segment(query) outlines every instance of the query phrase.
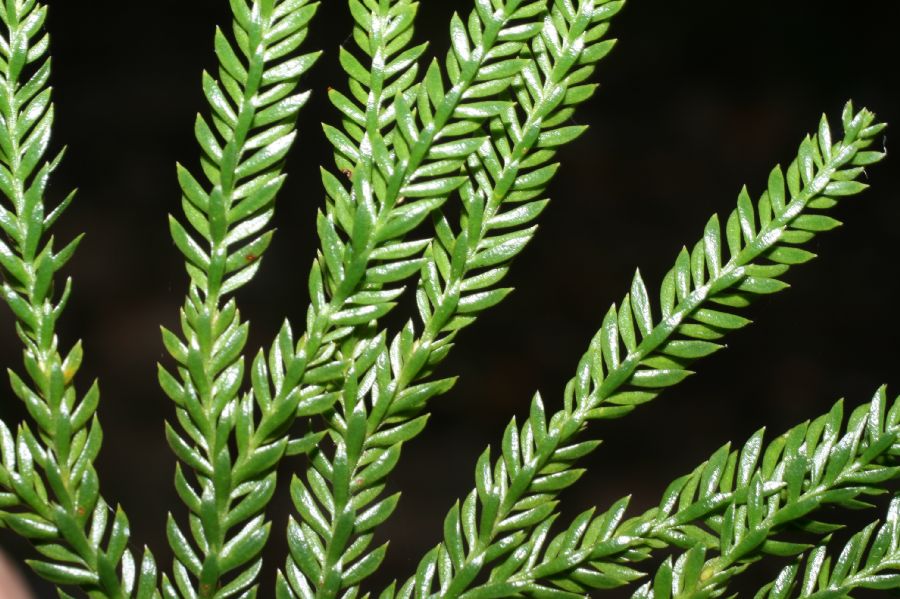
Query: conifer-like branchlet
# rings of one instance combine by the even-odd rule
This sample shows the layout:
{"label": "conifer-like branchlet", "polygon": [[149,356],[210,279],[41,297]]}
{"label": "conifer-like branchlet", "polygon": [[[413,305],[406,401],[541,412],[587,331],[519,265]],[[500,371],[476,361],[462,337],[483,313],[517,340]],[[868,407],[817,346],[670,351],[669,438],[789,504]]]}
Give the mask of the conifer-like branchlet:
{"label": "conifer-like branchlet", "polygon": [[272,397],[261,394],[241,394],[245,378],[243,354],[249,327],[241,319],[233,293],[255,275],[273,234],[267,227],[273,215],[275,199],[285,179],[281,165],[296,136],[296,116],[310,94],[298,91],[299,79],[315,61],[319,53],[298,53],[318,5],[304,0],[231,0],[233,19],[233,43],[220,29],[215,32],[215,50],[219,64],[217,76],[203,73],[203,88],[211,114],[197,117],[195,133],[202,151],[201,161],[204,183],[180,165],[178,171],[184,215],[192,233],[174,217],[169,218],[172,237],[185,259],[191,282],[181,317],[182,335],[163,329],[164,344],[179,366],[175,375],[160,365],[158,382],[174,403],[181,431],[170,425],[165,429],[170,446],[187,469],[178,464],[174,484],[189,511],[189,534],[170,515],[166,532],[175,555],[173,582],[165,577],[162,590],[165,597],[220,597],[253,591],[262,563],[260,554],[268,538],[270,526],[263,513],[277,485],[275,468],[287,449],[285,431],[299,410],[320,408],[313,397],[303,397],[296,388]]}
{"label": "conifer-like branchlet", "polygon": [[877,522],[873,522],[852,536],[838,555],[828,555],[826,543],[818,546],[810,551],[799,560],[783,569],[775,581],[763,587],[756,595],[756,599],[820,599],[849,596],[851,592],[861,590],[896,591],[900,586],[900,498],[894,497],[890,503],[883,523],[879,528]]}
{"label": "conifer-like branchlet", "polygon": [[[235,293],[252,280],[272,239],[271,220],[285,177],[282,166],[297,134],[297,116],[309,97],[299,83],[319,55],[301,51],[319,4],[311,0],[230,0],[232,27],[214,32],[217,72],[201,77],[208,109],[195,120],[200,169],[177,167],[182,213],[169,219],[171,237],[184,258],[189,282],[178,331],[162,330],[173,364],[158,366],[159,387],[174,402],[176,419],[164,431],[177,459],[175,487],[188,516],[169,515],[166,531],[174,557],[172,571],[160,574],[149,550],[136,560],[125,513],[104,501],[94,462],[101,445],[97,383],[84,390],[75,381],[83,358],[80,341],[64,351],[55,331],[72,286],[58,287],[58,273],[75,252],[78,239],[55,251],[51,228],[73,199],[47,201],[48,180],[62,157],[47,159],[53,121],[45,5],[37,0],[0,0],[0,294],[13,312],[25,369],[10,372],[11,390],[24,404],[28,418],[16,428],[0,421],[0,525],[30,539],[40,557],[27,562],[37,573],[58,585],[60,598],[249,599],[268,593],[279,599],[354,599],[374,596],[366,583],[384,562],[388,543],[373,546],[378,528],[396,509],[400,494],[385,493],[404,446],[427,427],[429,401],[451,390],[456,378],[438,370],[460,333],[511,293],[503,284],[513,261],[533,239],[555,174],[557,150],[585,131],[571,119],[577,106],[594,96],[596,67],[616,44],[607,33],[624,0],[475,0],[472,10],[450,18],[450,50],[442,59],[427,59],[428,43],[415,43],[415,19],[428,5],[411,0],[346,0],[354,30],[337,52],[347,83],[327,90],[339,122],[323,127],[335,158],[321,173],[325,199],[315,221],[320,244],[308,276],[309,302],[302,327],[286,321],[270,344],[247,363],[248,322],[242,321]],[[632,585],[637,599],[722,597],[736,577],[765,556],[791,561],[757,599],[843,597],[858,589],[900,589],[900,502],[894,496],[883,525],[873,523],[853,535],[836,558],[827,555],[835,511],[865,508],[900,475],[900,398],[889,406],[885,389],[844,417],[844,404],[769,441],[761,429],[737,450],[725,445],[690,473],[671,482],[654,508],[629,516],[630,496],[562,523],[557,497],[585,473],[576,463],[597,448],[596,421],[621,418],[690,375],[692,364],[724,347],[722,338],[750,322],[740,313],[756,298],[784,290],[787,270],[815,257],[807,248],[816,235],[839,226],[831,209],[864,189],[865,168],[885,156],[872,148],[884,128],[869,111],[846,104],[839,140],[824,117],[786,169],[775,167],[756,202],[744,188],[726,219],[710,218],[699,242],[682,250],[653,297],[638,272],[622,302],[609,309],[554,412],[536,394],[524,422],[510,421],[496,452],[486,449],[476,463],[474,488],[445,515],[442,540],[422,558],[413,576],[384,588],[378,599],[576,598]],[[287,456],[302,456],[288,486],[295,513],[286,519],[288,553],[274,579],[261,580],[263,550],[270,539],[269,505]],[[386,324],[406,293],[415,306],[399,331]]]}
{"label": "conifer-like branchlet", "polygon": [[776,292],[787,286],[780,279],[792,265],[809,261],[814,255],[799,246],[840,223],[823,213],[837,205],[838,199],[859,193],[867,186],[855,180],[863,174],[864,166],[880,160],[884,154],[867,150],[884,127],[865,109],[856,113],[849,102],[842,116],[844,139],[834,142],[828,123],[823,116],[817,135],[805,139],[785,175],[779,166],[772,170],[767,189],[754,207],[746,189],[741,192],[736,209],[729,215],[723,240],[718,218],[712,217],[691,253],[684,249],[660,286],[659,317],[654,317],[654,304],[638,272],[619,309],[612,307],[564,393],[563,408],[549,416],[539,395],[533,399],[529,416],[521,427],[513,420],[505,430],[500,457],[492,464],[490,447],[481,455],[475,470],[476,488],[446,515],[443,540],[422,559],[415,574],[397,590],[387,589],[383,597],[424,597],[435,592],[444,598],[462,595],[485,567],[525,543],[530,530],[550,518],[556,507],[556,495],[579,479],[584,472],[573,464],[600,443],[577,439],[590,421],[621,417],[687,377],[689,364],[721,348],[716,340],[750,322],[733,312],[747,306],[755,296]]}
{"label": "conifer-like branchlet", "polygon": [[[898,436],[900,429],[900,397],[889,405],[885,388],[881,388],[869,403],[858,406],[845,421],[843,401],[837,402],[828,413],[764,443],[764,430],[757,431],[740,449],[732,450],[728,443],[688,475],[677,478],[666,489],[657,506],[640,515],[626,518],[630,497],[622,498],[601,514],[592,509],[577,516],[558,536],[549,535],[552,517],[535,528],[526,544],[515,551],[490,576],[507,590],[549,587],[581,597],[585,592],[620,587],[646,576],[639,563],[664,549],[677,548],[685,552],[678,559],[665,561],[652,580],[638,589],[634,597],[699,597],[723,595],[730,581],[752,563],[765,556],[784,557],[803,553],[810,546],[788,539],[792,531],[828,535],[840,526],[822,520],[822,507],[862,508],[868,498],[884,493],[883,484],[900,476]],[[482,588],[490,589],[496,583],[488,582]]]}
{"label": "conifer-like branchlet", "polygon": [[[668,599],[672,594],[686,599],[722,596],[732,579],[764,556],[795,556],[810,548],[806,544],[787,540],[781,532],[793,529],[821,535],[830,534],[842,526],[822,520],[818,510],[827,505],[848,509],[872,507],[865,499],[885,493],[884,483],[900,476],[900,462],[897,458],[900,429],[900,399],[889,407],[885,389],[881,388],[870,403],[859,406],[850,414],[842,435],[843,401],[837,402],[828,414],[795,427],[769,444],[760,455],[761,431],[752,438],[740,453],[738,482],[743,484],[742,501],[732,501],[706,515],[704,524],[711,529],[706,542],[699,542],[688,533],[679,545],[687,551],[675,561],[667,560],[656,573],[652,584],[643,585],[634,595],[637,599]],[[702,481],[706,486],[697,490],[697,499],[711,503],[715,487],[730,488],[728,464],[722,457],[728,452],[724,448],[703,467]],[[689,486],[681,490],[670,487],[662,505],[674,503],[676,493],[680,493],[679,502],[689,500],[695,491]]]}
{"label": "conifer-like branchlet", "polygon": [[0,524],[31,540],[41,557],[28,562],[39,575],[66,588],[77,586],[93,597],[123,598],[128,597],[150,598],[156,587],[156,566],[148,551],[139,565],[129,548],[130,529],[124,510],[111,508],[100,494],[100,482],[93,465],[103,438],[96,414],[100,394],[96,380],[86,391],[75,386],[84,353],[80,340],[67,350],[60,347],[56,326],[72,291],[69,279],[60,289],[57,274],[75,253],[80,237],[57,251],[50,230],[72,201],[74,192],[54,206],[45,198],[49,179],[63,156],[47,159],[54,117],[50,80],[49,37],[45,30],[48,8],[36,0],[8,1],[0,3],[0,201],[0,274],[3,298],[16,317],[16,331],[23,346],[24,375],[9,369],[11,389],[24,404],[31,421],[19,425],[16,433],[0,421]]}
{"label": "conifer-like branchlet", "polygon": [[[536,229],[530,225],[547,203],[539,199],[557,167],[550,163],[557,147],[577,136],[584,128],[561,126],[571,115],[574,106],[590,97],[596,86],[582,83],[614,44],[604,38],[610,18],[620,9],[622,2],[583,2],[576,13],[568,2],[555,2],[551,14],[530,43],[518,46],[522,70],[508,81],[493,82],[478,94],[503,92],[502,98],[526,95],[528,102],[494,101],[503,110],[485,122],[484,137],[478,138],[478,150],[454,166],[463,168],[465,181],[460,189],[465,212],[458,234],[436,208],[434,238],[403,244],[412,250],[427,244],[424,259],[414,261],[421,273],[417,294],[421,331],[410,321],[389,345],[379,336],[357,357],[345,378],[353,383],[345,388],[341,412],[332,421],[340,447],[352,439],[358,447],[346,467],[345,481],[354,481],[346,490],[335,489],[335,464],[318,455],[305,483],[296,478],[291,490],[302,521],[290,535],[293,558],[308,578],[315,579],[321,565],[314,563],[314,544],[335,534],[327,524],[341,508],[334,496],[343,494],[349,509],[345,519],[352,522],[352,532],[343,542],[348,551],[339,559],[352,558],[370,542],[373,530],[393,513],[400,494],[381,498],[384,480],[398,462],[402,445],[422,431],[428,416],[421,414],[428,399],[451,388],[453,379],[427,380],[427,375],[446,356],[458,331],[508,294],[509,289],[494,289]],[[381,562],[384,546],[344,578],[344,584],[359,582]],[[401,113],[400,130],[414,130],[412,113]],[[296,588],[305,589],[297,572],[289,566]],[[323,553],[330,554],[335,548],[325,541]],[[455,52],[447,60],[460,59]]]}

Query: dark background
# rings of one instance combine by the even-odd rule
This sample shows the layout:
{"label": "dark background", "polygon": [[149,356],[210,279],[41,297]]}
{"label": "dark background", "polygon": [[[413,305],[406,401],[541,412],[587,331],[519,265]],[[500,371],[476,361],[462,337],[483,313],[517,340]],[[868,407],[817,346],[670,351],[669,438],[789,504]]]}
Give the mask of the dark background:
{"label": "dark background", "polygon": [[[435,415],[426,434],[409,444],[393,480],[405,497],[384,535],[393,540],[380,582],[412,573],[419,555],[439,539],[444,512],[471,487],[473,462],[487,443],[496,443],[511,413],[525,415],[531,394],[539,388],[552,407],[610,303],[621,299],[637,266],[655,289],[682,244],[694,244],[711,212],[730,212],[741,184],[748,183],[756,198],[773,164],[790,161],[803,134],[814,129],[823,110],[836,120],[847,97],[900,124],[898,69],[900,12],[895,1],[845,2],[838,8],[816,0],[763,0],[752,2],[633,0],[612,26],[621,44],[599,69],[600,93],[579,112],[577,121],[593,125],[587,134],[560,153],[564,167],[551,189],[552,203],[536,241],[517,261],[509,280],[518,291],[463,335],[441,372],[463,375],[455,390],[432,405]],[[198,72],[213,65],[213,24],[226,22],[226,0],[159,0],[155,2],[90,1],[50,1],[57,113],[56,144],[70,146],[51,193],[57,197],[76,185],[81,194],[60,225],[59,238],[89,233],[70,268],[76,291],[61,330],[64,347],[81,337],[88,351],[81,381],[101,375],[103,396],[100,412],[107,438],[98,465],[109,502],[122,502],[130,514],[135,544],[149,543],[164,566],[172,561],[163,533],[167,509],[184,516],[171,484],[174,462],[163,438],[162,419],[172,417],[172,406],[156,388],[155,361],[166,361],[157,326],[174,326],[187,277],[168,235],[164,215],[180,209],[173,162],[196,166],[197,152],[191,133],[194,114],[203,108]],[[790,274],[793,289],[758,304],[750,312],[757,324],[728,338],[729,349],[697,365],[699,374],[628,418],[594,427],[606,443],[588,462],[589,474],[567,497],[570,512],[633,493],[636,509],[650,506],[671,479],[688,471],[728,439],[740,442],[764,424],[774,432],[826,411],[834,400],[845,396],[851,406],[866,401],[881,382],[898,385],[897,317],[900,166],[891,159],[871,170],[872,190],[836,209],[847,226],[814,242],[821,259]],[[343,2],[325,1],[306,46],[327,52],[306,82],[315,95],[301,117],[301,137],[288,162],[289,180],[279,200],[278,235],[256,282],[240,296],[244,316],[253,322],[254,348],[271,337],[285,315],[300,324],[306,307],[305,280],[316,243],[313,216],[322,199],[317,168],[331,156],[317,123],[338,120],[323,94],[326,86],[344,87],[335,52],[351,30]],[[445,51],[447,18],[452,10],[469,11],[470,2],[424,0],[418,38],[432,40],[435,51]],[[283,560],[287,499],[275,501],[270,567]],[[21,368],[11,322],[3,311],[2,364]],[[0,530],[0,543],[16,556],[30,555],[20,540]],[[7,423],[21,415],[11,393],[4,393],[0,408]]]}

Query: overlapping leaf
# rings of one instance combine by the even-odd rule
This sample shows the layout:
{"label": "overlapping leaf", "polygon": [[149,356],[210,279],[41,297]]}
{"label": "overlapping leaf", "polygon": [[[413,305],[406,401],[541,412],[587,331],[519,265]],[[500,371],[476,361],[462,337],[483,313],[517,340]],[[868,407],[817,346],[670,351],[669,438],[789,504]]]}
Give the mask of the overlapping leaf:
{"label": "overlapping leaf", "polygon": [[[356,113],[333,93],[345,115],[346,135],[334,128],[325,128],[338,153],[337,164],[352,180],[347,188],[336,175],[323,175],[330,199],[318,222],[323,254],[314,266],[310,284],[313,301],[306,334],[298,346],[297,355],[329,355],[336,347],[321,344],[326,335],[331,342],[346,338],[342,354],[352,366],[332,370],[347,379],[366,375],[359,361],[372,363],[371,352],[382,344],[381,355],[388,353],[377,335],[373,338],[366,328],[392,308],[403,281],[418,272],[423,262],[419,257],[428,240],[408,242],[404,237],[445,201],[448,195],[466,180],[457,173],[468,155],[486,140],[480,124],[510,104],[491,99],[509,88],[522,61],[518,56],[528,40],[540,31],[544,2],[498,1],[493,4],[478,2],[465,27],[457,16],[450,25],[454,48],[446,60],[446,78],[438,64],[433,62],[421,84],[412,88],[409,78],[398,77],[407,92],[394,91],[393,103],[381,113],[384,62],[391,49],[400,50],[406,42],[414,6],[400,2],[352,6],[357,25],[357,41],[373,62],[367,75],[344,54],[344,62],[360,101],[367,86],[365,112]],[[378,565],[383,548],[366,554],[362,544],[356,554],[335,548],[329,539],[352,542],[340,533],[346,521],[352,528],[357,508],[344,501],[352,497],[348,488],[329,492],[331,526],[322,529],[325,559],[320,563],[288,564],[288,578],[280,585],[284,593],[307,594],[311,585],[304,579],[319,580],[317,591],[330,596],[346,586],[342,571],[352,569],[347,560]],[[316,455],[317,475],[334,484],[331,461],[348,459],[348,473],[364,467],[375,457],[352,452],[348,418],[366,427],[363,401],[357,401],[354,384],[346,384],[332,422],[337,449],[333,460],[320,453]],[[402,59],[404,66],[419,56],[420,46]],[[385,32],[400,31],[396,42]],[[303,535],[289,534],[290,538],[302,540]],[[294,555],[309,552],[295,548]]]}
{"label": "overlapping leaf", "polygon": [[288,447],[282,431],[302,406],[309,406],[311,399],[296,392],[269,398],[259,394],[241,396],[248,325],[242,321],[234,299],[224,299],[252,279],[270,242],[275,199],[283,183],[282,163],[294,140],[296,116],[310,94],[298,91],[299,79],[315,61],[319,53],[299,54],[318,4],[303,0],[232,0],[233,40],[217,29],[214,48],[219,61],[218,78],[204,72],[203,89],[210,108],[209,116],[198,116],[195,131],[202,152],[203,183],[179,165],[178,176],[183,194],[182,205],[191,233],[175,217],[170,219],[172,238],[185,257],[191,283],[181,315],[182,335],[163,329],[164,344],[179,366],[175,375],[160,366],[159,384],[175,403],[181,432],[169,425],[166,430],[168,441],[182,464],[176,471],[175,486],[189,512],[190,534],[186,534],[170,515],[166,532],[175,555],[174,583],[165,577],[162,591],[166,597],[219,597],[252,592],[262,563],[260,555],[271,527],[263,513],[275,490],[275,467]]}
{"label": "overlapping leaf", "polygon": [[[427,417],[420,415],[427,399],[452,387],[452,379],[427,382],[418,380],[445,356],[463,320],[470,323],[477,313],[505,296],[508,290],[485,291],[485,287],[498,282],[508,265],[534,231],[528,225],[540,212],[547,201],[528,201],[523,190],[528,187],[532,198],[543,191],[556,167],[540,168],[552,158],[554,152],[541,147],[542,132],[560,132],[553,123],[570,117],[573,106],[589,97],[595,86],[579,84],[613,43],[599,40],[606,31],[608,19],[618,11],[622,2],[581,3],[577,12],[566,12],[568,3],[557,2],[552,13],[562,24],[546,19],[541,35],[549,41],[533,41],[534,49],[524,48],[527,75],[517,74],[512,86],[525,88],[525,76],[540,84],[522,115],[509,104],[502,117],[493,117],[493,139],[481,143],[483,159],[474,154],[468,158],[470,175],[462,190],[466,211],[460,235],[453,234],[445,218],[438,219],[438,237],[427,253],[419,294],[423,333],[417,334],[411,321],[389,345],[369,346],[379,354],[366,375],[372,352],[362,352],[349,377],[353,382],[344,389],[360,389],[345,393],[341,411],[331,423],[341,436],[336,443],[349,454],[330,461],[320,455],[315,471],[293,485],[295,504],[304,521],[292,533],[294,556],[311,555],[310,547],[333,533],[321,524],[335,517],[333,471],[345,459],[346,479],[355,481],[349,491],[350,507],[343,520],[353,527],[345,546],[366,547],[371,540],[373,528],[392,514],[399,495],[381,498],[384,480],[397,462],[402,444],[423,430]],[[524,230],[513,250],[497,257],[496,248],[490,265],[483,264],[491,250],[512,237],[508,231],[517,227]],[[544,48],[562,36],[561,53],[549,58],[543,56]],[[452,242],[462,260],[451,274],[448,255],[453,248],[442,249]],[[315,579],[319,565],[307,557],[305,575]],[[483,160],[500,169],[489,173],[482,165]],[[538,62],[561,66],[542,71]],[[507,201],[517,204],[501,213]],[[597,44],[605,49],[602,53],[593,50]],[[537,171],[549,174],[534,177]]]}
{"label": "overlapping leaf", "polygon": [[[724,244],[716,217],[711,220],[693,252],[683,250],[675,266],[664,279],[660,295],[659,321],[654,317],[651,299],[639,274],[619,309],[612,308],[566,389],[563,409],[549,417],[539,396],[532,401],[530,415],[521,427],[514,421],[506,428],[501,455],[492,466],[490,448],[482,454],[475,469],[476,488],[446,516],[444,540],[421,560],[417,573],[396,591],[389,589],[383,596],[418,597],[435,592],[445,597],[462,594],[484,567],[525,543],[528,531],[550,517],[555,508],[555,496],[583,474],[572,464],[597,444],[575,440],[589,420],[620,417],[688,376],[687,364],[721,347],[714,341],[748,322],[731,311],[706,307],[711,302],[732,310],[745,306],[756,295],[775,292],[785,286],[779,279],[791,265],[809,260],[813,255],[797,246],[838,222],[821,213],[837,204],[837,198],[860,192],[866,186],[854,180],[863,173],[862,165],[880,160],[882,153],[866,151],[882,128],[866,110],[855,113],[849,103],[843,114],[845,138],[834,143],[824,117],[817,136],[805,139],[785,178],[777,167],[773,172],[768,187],[755,208],[744,190],[728,220]],[[723,247],[730,253],[726,262],[722,260]]]}
{"label": "overlapping leaf", "polygon": [[[310,364],[336,352],[346,360],[356,351],[355,342],[368,343],[373,335],[365,327],[391,310],[402,290],[402,282],[417,274],[422,264],[421,254],[429,241],[405,238],[466,181],[459,171],[468,155],[487,139],[481,124],[510,104],[496,98],[511,86],[518,68],[525,63],[517,56],[529,39],[540,31],[545,1],[508,0],[491,2],[479,0],[465,27],[456,15],[450,30],[456,48],[448,54],[444,71],[435,60],[419,82],[417,61],[425,46],[408,47],[417,5],[404,0],[349,2],[355,21],[354,37],[370,64],[366,67],[347,50],[342,50],[342,63],[349,76],[352,100],[333,89],[331,97],[344,116],[344,131],[327,125],[324,130],[335,149],[339,175],[323,170],[323,182],[327,193],[326,206],[316,221],[322,248],[309,277],[311,302],[305,335],[297,344],[294,368],[287,368],[289,385],[309,382],[304,375]],[[333,344],[339,340],[348,341],[350,349]]]}
{"label": "overlapping leaf", "polygon": [[879,527],[876,521],[854,534],[836,557],[828,555],[826,545],[820,545],[806,554],[804,568],[801,559],[783,569],[775,581],[764,587],[755,596],[759,599],[786,599],[791,597],[817,599],[848,596],[851,592],[864,589],[886,591],[900,589],[900,498],[894,497],[889,506],[884,523]]}
{"label": "overlapping leaf", "polygon": [[15,433],[0,421],[0,524],[31,540],[41,557],[28,562],[39,575],[64,587],[77,586],[90,593],[111,597],[152,597],[156,587],[156,566],[148,551],[139,566],[128,547],[130,534],[127,517],[121,509],[113,511],[100,494],[100,483],[93,464],[101,445],[102,433],[95,414],[100,397],[96,381],[87,391],[78,391],[75,379],[84,355],[80,341],[67,351],[60,348],[55,329],[70,294],[69,280],[61,291],[56,285],[56,274],[74,254],[78,239],[56,251],[49,230],[71,202],[72,194],[52,209],[44,197],[49,179],[62,157],[46,159],[55,111],[51,100],[49,42],[45,28],[47,6],[34,1],[0,4],[0,145],[0,271],[3,298],[16,316],[16,330],[23,345],[25,376],[8,371],[13,392],[24,404],[32,424],[21,423]]}
{"label": "overlapping leaf", "polygon": [[900,475],[897,438],[900,431],[900,398],[889,407],[884,387],[868,403],[856,408],[844,424],[843,402],[837,402],[828,414],[800,425],[764,444],[764,429],[757,432],[737,451],[726,444],[690,474],[679,478],[667,487],[658,506],[639,516],[625,519],[629,498],[625,497],[597,516],[592,509],[577,516],[563,533],[549,537],[550,521],[544,522],[533,531],[528,541],[491,573],[491,581],[472,592],[525,590],[546,585],[578,597],[588,592],[622,586],[646,575],[634,565],[650,556],[653,551],[672,546],[687,551],[676,560],[664,562],[653,581],[637,591],[637,597],[680,596],[709,596],[723,594],[731,578],[762,556],[790,556],[803,552],[808,546],[791,540],[787,533],[800,530],[820,534],[831,532],[840,526],[821,520],[820,510],[823,506],[862,507],[866,497],[883,493],[885,483]]}
{"label": "overlapping leaf", "polygon": [[[857,408],[849,417],[845,433],[841,435],[842,402],[838,402],[827,415],[793,429],[769,446],[763,456],[762,466],[749,478],[746,505],[729,505],[722,515],[712,521],[715,543],[706,546],[699,544],[674,563],[665,563],[656,576],[655,582],[640,589],[635,597],[668,597],[672,593],[685,597],[719,596],[725,593],[729,582],[750,564],[765,555],[794,556],[808,549],[808,545],[776,539],[778,531],[796,523],[806,532],[828,534],[838,529],[841,525],[816,520],[815,510],[826,503],[852,509],[871,507],[862,496],[884,494],[884,483],[900,475],[897,458],[900,415],[900,400],[888,410],[885,388],[881,388],[870,403]],[[783,490],[768,497],[762,492],[763,485],[777,482]],[[719,555],[707,558],[706,547],[714,548]],[[669,579],[670,585],[660,583],[660,579]]]}

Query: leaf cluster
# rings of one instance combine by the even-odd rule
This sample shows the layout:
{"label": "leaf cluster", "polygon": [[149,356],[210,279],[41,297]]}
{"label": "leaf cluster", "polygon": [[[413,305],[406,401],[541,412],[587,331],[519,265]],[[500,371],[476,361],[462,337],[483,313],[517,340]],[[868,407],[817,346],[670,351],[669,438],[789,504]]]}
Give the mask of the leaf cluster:
{"label": "leaf cluster", "polygon": [[[885,157],[873,148],[885,128],[870,111],[846,103],[837,132],[824,117],[785,168],[772,168],[764,191],[754,198],[745,187],[728,215],[709,219],[698,242],[683,248],[655,291],[637,271],[623,300],[609,308],[558,403],[535,395],[523,420],[512,419],[495,449],[487,447],[476,462],[473,488],[447,511],[440,541],[420,558],[414,572],[377,593],[366,586],[385,561],[388,543],[376,544],[378,529],[396,510],[401,494],[386,492],[405,445],[427,428],[429,402],[451,390],[456,378],[440,369],[460,333],[512,292],[504,283],[514,260],[534,238],[558,164],[556,153],[586,130],[572,121],[578,106],[594,96],[596,67],[616,45],[609,32],[622,0],[475,0],[471,11],[451,16],[447,55],[429,58],[427,43],[414,43],[419,3],[412,0],[347,0],[354,29],[337,54],[347,82],[328,91],[336,122],[322,126],[334,160],[320,171],[325,199],[315,221],[319,245],[308,274],[309,301],[303,323],[285,322],[270,343],[251,354],[238,291],[255,277],[274,234],[271,224],[301,110],[309,98],[300,83],[320,54],[302,49],[319,7],[309,0],[229,0],[232,22],[213,36],[218,69],[201,77],[206,106],[194,124],[200,167],[176,166],[182,211],[168,219],[172,240],[183,258],[188,280],[178,330],[161,330],[168,357],[158,368],[159,389],[173,402],[175,418],[164,429],[177,463],[173,484],[185,509],[172,511],[165,527],[174,558],[170,568],[159,567],[148,549],[136,560],[125,511],[105,502],[93,463],[101,447],[97,382],[82,392],[75,379],[84,355],[80,342],[63,352],[55,333],[71,287],[56,288],[56,274],[74,254],[78,239],[55,252],[51,229],[74,196],[51,208],[44,193],[61,156],[46,159],[53,121],[46,5],[36,0],[4,0],[0,6],[0,276],[23,349],[24,375],[10,370],[11,387],[29,414],[15,431],[0,422],[0,524],[31,540],[41,557],[28,563],[37,573],[58,584],[60,597],[199,599],[258,596],[271,529],[269,506],[279,486],[288,486],[293,509],[285,530],[288,552],[273,581],[277,599],[579,597],[648,580],[633,592],[636,598],[720,597],[734,578],[764,556],[793,560],[758,597],[838,597],[860,588],[898,588],[898,502],[892,501],[885,524],[861,529],[834,560],[825,547],[838,525],[827,520],[829,510],[864,509],[900,474],[900,399],[889,406],[884,388],[845,419],[842,401],[825,414],[766,442],[762,429],[737,450],[726,444],[696,469],[671,483],[654,509],[629,516],[629,497],[561,523],[559,495],[585,475],[578,462],[597,449],[596,421],[622,418],[693,374],[694,364],[723,348],[728,335],[750,323],[743,312],[754,300],[785,290],[788,271],[811,260],[813,239],[841,224],[834,215],[842,201],[865,191],[866,168]],[[407,295],[414,308],[398,330],[386,323]],[[652,574],[643,563],[673,551]],[[287,485],[279,473],[286,465],[293,471]]]}

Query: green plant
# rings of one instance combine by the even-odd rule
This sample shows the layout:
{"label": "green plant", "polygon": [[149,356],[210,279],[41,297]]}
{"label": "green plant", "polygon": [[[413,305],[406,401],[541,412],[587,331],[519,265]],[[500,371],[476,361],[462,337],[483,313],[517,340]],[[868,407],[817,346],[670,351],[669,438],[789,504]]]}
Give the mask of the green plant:
{"label": "green plant", "polygon": [[[501,284],[511,261],[533,237],[558,148],[584,131],[570,124],[574,108],[593,94],[592,70],[614,45],[606,30],[622,2],[478,0],[470,16],[451,21],[452,50],[419,72],[425,45],[411,46],[416,4],[405,0],[350,2],[356,47],[340,50],[348,87],[329,94],[343,121],[324,130],[335,149],[335,171],[322,170],[327,201],[317,220],[321,246],[309,276],[310,306],[300,335],[286,322],[271,346],[245,362],[248,329],[232,295],[252,278],[271,239],[270,222],[298,112],[308,98],[297,85],[318,55],[299,53],[316,6],[304,0],[233,0],[234,31],[214,38],[220,69],[202,80],[211,111],[196,122],[201,168],[178,168],[184,215],[170,219],[172,237],[185,258],[190,282],[178,332],[162,331],[171,360],[159,368],[160,385],[177,407],[165,433],[180,462],[174,481],[189,515],[169,518],[168,535],[176,558],[172,568],[159,569],[150,552],[134,556],[124,510],[111,517],[92,464],[100,445],[96,385],[78,394],[74,378],[81,361],[80,344],[66,352],[57,346],[55,325],[69,292],[52,284],[78,242],[56,252],[47,233],[66,205],[45,209],[43,190],[57,160],[44,161],[52,119],[43,4],[9,0],[0,9],[4,29],[0,188],[7,198],[0,216],[5,235],[0,251],[5,297],[17,318],[26,376],[11,374],[12,387],[32,417],[15,432],[2,426],[2,524],[32,540],[41,556],[30,563],[43,577],[98,597],[253,596],[261,577],[261,552],[271,531],[264,511],[276,489],[276,467],[286,456],[307,454],[309,466],[289,483],[296,514],[286,530],[291,553],[276,577],[275,596],[353,597],[383,561],[386,545],[373,547],[374,531],[395,509],[399,496],[385,494],[385,480],[400,458],[401,447],[425,428],[427,401],[450,390],[454,380],[433,375],[461,330],[509,294]],[[800,527],[823,541],[834,526],[812,519],[822,505],[857,507],[894,477],[898,410],[882,393],[843,422],[842,406],[763,445],[761,432],[737,452],[724,448],[669,488],[658,508],[625,520],[627,499],[602,512],[585,512],[555,533],[558,494],[582,476],[575,463],[597,447],[589,422],[623,416],[685,378],[691,363],[719,349],[726,333],[748,323],[739,312],[756,296],[780,291],[787,268],[814,257],[803,245],[838,223],[829,214],[839,199],[862,191],[863,167],[883,157],[870,149],[883,128],[870,112],[846,106],[839,140],[824,119],[787,169],[773,169],[766,192],[754,203],[746,189],[725,221],[710,219],[701,241],[680,253],[654,301],[639,274],[621,304],[610,309],[561,400],[549,412],[537,396],[523,425],[512,421],[493,456],[486,450],[476,466],[475,488],[446,515],[443,541],[422,558],[416,573],[383,591],[380,596],[569,596],[627,584],[643,576],[638,563],[670,547],[687,553],[663,564],[641,595],[707,596],[723,593],[732,577],[765,554],[811,556],[802,587],[896,585],[893,570],[896,506],[861,563],[868,533],[860,533],[834,568],[821,566],[823,551],[779,536]],[[408,286],[418,309],[397,333],[388,333],[384,322]],[[771,593],[782,593],[799,574],[796,565],[785,571]]]}

